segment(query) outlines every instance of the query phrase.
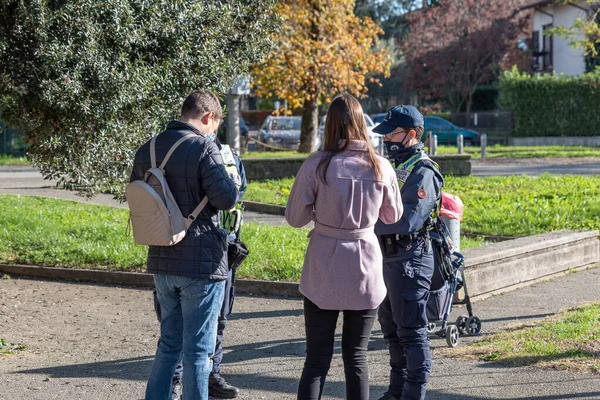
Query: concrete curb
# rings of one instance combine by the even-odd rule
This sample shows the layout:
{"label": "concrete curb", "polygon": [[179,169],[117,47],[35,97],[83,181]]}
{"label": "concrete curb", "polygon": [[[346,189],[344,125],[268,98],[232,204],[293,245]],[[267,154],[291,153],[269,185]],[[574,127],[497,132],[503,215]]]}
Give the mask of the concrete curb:
{"label": "concrete curb", "polygon": [[[4,274],[49,279],[72,280],[112,285],[137,286],[153,288],[154,284],[152,274],[141,272],[130,272],[80,269],[72,268],[49,267],[30,265],[4,264],[0,264],[0,273]],[[289,282],[254,280],[236,279],[235,287],[237,293],[247,294],[281,296],[296,297],[300,297],[299,284],[294,282]]]}
{"label": "concrete curb", "polygon": [[[598,239],[598,231],[568,231],[565,230],[501,242],[478,248],[465,250],[463,254],[466,260],[465,276],[470,295],[473,300],[480,300],[501,293],[512,290],[594,265],[600,263],[600,243]],[[8,264],[0,264],[0,273],[50,279],[60,279],[75,280],[115,285],[153,287],[153,279],[151,274],[139,272],[128,272],[78,269]],[[244,294],[297,297],[301,296],[298,282],[286,282],[238,279],[236,283],[236,292]]]}
{"label": "concrete curb", "polygon": [[285,215],[285,211],[286,207],[284,206],[275,205],[267,203],[256,202],[250,201],[244,201],[245,210],[255,212],[277,215]]}
{"label": "concrete curb", "polygon": [[[296,176],[302,164],[306,159],[306,157],[284,158],[242,158],[246,172],[246,176],[249,181],[271,179],[277,179],[288,178]],[[472,174],[471,155],[467,154],[451,154],[447,155],[441,155],[431,156],[432,159],[440,165],[441,170],[444,175],[451,175],[464,176]]]}

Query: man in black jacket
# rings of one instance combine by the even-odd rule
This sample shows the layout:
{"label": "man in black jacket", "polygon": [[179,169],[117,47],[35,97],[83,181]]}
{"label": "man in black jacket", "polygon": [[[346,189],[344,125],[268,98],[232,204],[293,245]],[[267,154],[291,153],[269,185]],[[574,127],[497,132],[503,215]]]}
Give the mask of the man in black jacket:
{"label": "man in black jacket", "polygon": [[[212,368],[211,357],[215,347],[217,320],[223,301],[224,283],[228,276],[227,249],[227,235],[216,228],[211,219],[219,210],[230,210],[238,200],[238,189],[226,171],[219,149],[211,139],[223,118],[219,99],[211,92],[199,91],[189,95],[183,104],[180,120],[170,122],[165,130],[156,138],[156,160],[161,161],[174,142],[187,135],[191,136],[177,148],[165,167],[165,178],[183,215],[188,216],[204,197],[208,196],[208,205],[189,228],[184,239],[174,246],[149,246],[147,271],[154,274],[154,280],[161,311],[161,339],[151,370],[146,392],[146,399],[165,399],[171,397],[172,377],[181,353],[183,360],[183,398],[208,400],[208,378]],[[146,142],[136,153],[131,180],[141,179],[150,167],[150,142]]]}

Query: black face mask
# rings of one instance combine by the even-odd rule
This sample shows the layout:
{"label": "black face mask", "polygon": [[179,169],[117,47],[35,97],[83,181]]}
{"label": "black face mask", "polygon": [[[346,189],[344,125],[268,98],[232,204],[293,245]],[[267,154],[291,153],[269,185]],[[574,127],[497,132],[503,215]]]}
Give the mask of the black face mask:
{"label": "black face mask", "polygon": [[412,146],[406,147],[400,142],[391,142],[387,141],[383,143],[386,147],[387,153],[388,158],[393,159],[402,159],[406,158],[414,153],[423,149],[424,145],[422,142]]}

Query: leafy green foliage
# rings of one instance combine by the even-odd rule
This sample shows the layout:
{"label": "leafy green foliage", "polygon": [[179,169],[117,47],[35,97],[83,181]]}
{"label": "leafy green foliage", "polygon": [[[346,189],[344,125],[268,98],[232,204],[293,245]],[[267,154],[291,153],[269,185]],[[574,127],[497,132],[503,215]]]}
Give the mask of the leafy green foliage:
{"label": "leafy green foliage", "polygon": [[178,115],[178,110],[185,96],[193,90],[208,89],[222,94],[227,92],[237,76],[248,73],[251,64],[270,48],[272,31],[276,28],[277,20],[271,11],[276,0],[150,0],[72,0],[56,1],[28,0],[5,0],[0,3],[0,112],[8,124],[24,131],[26,140],[31,145],[28,153],[46,177],[59,178],[70,186],[84,187],[91,192],[101,189],[121,193],[131,167],[135,150],[152,135],[157,133],[164,122]]}
{"label": "leafy green foliage", "polygon": [[360,17],[370,17],[384,32],[383,39],[397,39],[405,34],[407,26],[406,15],[408,11],[416,9],[419,5],[419,2],[415,0],[389,0],[385,1],[373,0],[355,0],[354,13]]}
{"label": "leafy green foliage", "polygon": [[[571,47],[583,49],[586,57],[586,70],[589,72],[593,71],[596,66],[600,65],[600,4],[595,0],[587,0],[586,8],[587,8],[584,18],[577,18],[570,27],[559,25],[546,30],[545,34],[550,35],[554,35],[568,39]],[[566,4],[571,2],[571,0],[561,0],[561,2]]]}
{"label": "leafy green foliage", "polygon": [[560,76],[555,74],[533,75],[520,73],[515,67],[513,70],[504,72],[501,76],[499,85],[501,101],[504,107],[512,110],[515,123],[514,135],[521,137],[546,136],[596,136],[600,130],[600,120],[598,116],[600,112],[600,70],[587,74],[572,77]]}

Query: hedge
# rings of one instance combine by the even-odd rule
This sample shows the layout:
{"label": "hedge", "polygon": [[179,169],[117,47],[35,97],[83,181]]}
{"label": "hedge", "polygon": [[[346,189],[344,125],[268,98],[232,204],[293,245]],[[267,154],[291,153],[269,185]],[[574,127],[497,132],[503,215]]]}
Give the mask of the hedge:
{"label": "hedge", "polygon": [[554,74],[541,74],[531,75],[514,70],[504,72],[500,78],[500,100],[504,108],[512,110],[514,121],[514,136],[521,137],[546,136],[600,136],[600,68],[591,73],[570,77]]}

